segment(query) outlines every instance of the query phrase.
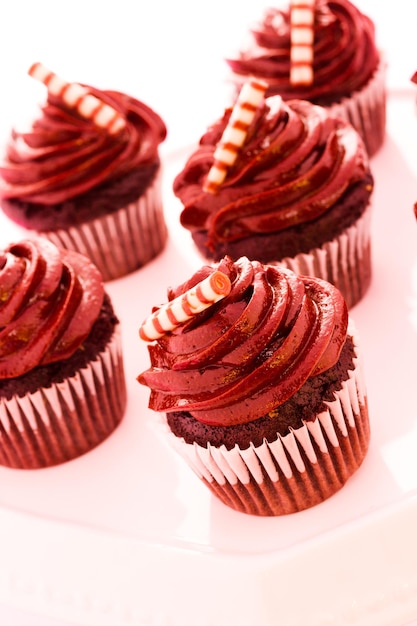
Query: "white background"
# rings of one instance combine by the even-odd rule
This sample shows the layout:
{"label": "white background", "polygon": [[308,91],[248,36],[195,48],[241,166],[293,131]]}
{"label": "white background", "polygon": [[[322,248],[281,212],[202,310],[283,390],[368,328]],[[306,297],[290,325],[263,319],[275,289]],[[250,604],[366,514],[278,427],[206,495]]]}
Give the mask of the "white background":
{"label": "white background", "polygon": [[[0,86],[0,141],[5,139],[12,125],[30,116],[33,102],[43,100],[44,88],[28,77],[26,71],[33,62],[40,61],[69,81],[90,83],[98,87],[121,90],[141,99],[158,111],[167,123],[169,134],[163,150],[167,152],[196,140],[209,122],[222,111],[227,98],[226,69],[223,58],[234,51],[243,39],[248,24],[259,17],[261,4],[257,1],[215,0],[211,2],[154,0],[149,2],[122,0],[104,1],[75,0],[69,3],[41,0],[36,2],[16,0],[2,3],[0,10]],[[409,80],[417,65],[417,3],[409,0],[358,0],[357,5],[374,18],[377,27],[378,41],[387,58],[389,87],[395,92],[412,89]],[[0,625],[11,626],[58,626],[61,622],[0,606]],[[398,135],[407,135],[400,130],[401,121],[396,120]]]}

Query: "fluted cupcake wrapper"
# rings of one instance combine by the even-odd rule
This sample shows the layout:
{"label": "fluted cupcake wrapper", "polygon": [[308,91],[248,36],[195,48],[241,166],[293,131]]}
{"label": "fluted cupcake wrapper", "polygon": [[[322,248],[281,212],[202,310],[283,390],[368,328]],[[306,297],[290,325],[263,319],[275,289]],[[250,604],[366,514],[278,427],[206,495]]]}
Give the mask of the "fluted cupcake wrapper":
{"label": "fluted cupcake wrapper", "polygon": [[373,76],[363,88],[353,93],[349,97],[343,98],[340,102],[325,107],[331,117],[339,117],[349,122],[357,131],[363,139],[369,156],[373,156],[379,149],[382,145],[385,137],[386,127],[386,64],[384,59],[382,58]]}
{"label": "fluted cupcake wrapper", "polygon": [[21,397],[15,396],[8,400],[0,399],[0,464],[14,468],[31,469],[46,467],[62,463],[79,456],[94,448],[112,433],[123,417],[126,404],[126,390],[121,346],[120,331],[116,329],[111,340],[103,351],[84,368],[65,380]]}
{"label": "fluted cupcake wrapper", "polygon": [[111,280],[122,277],[143,266],[159,254],[164,247],[167,237],[167,230],[163,212],[161,185],[161,174],[159,173],[143,195],[135,201],[116,211],[80,224],[61,229],[38,232],[59,247],[76,251],[90,258],[100,271],[105,281]]}
{"label": "fluted cupcake wrapper", "polygon": [[[322,502],[340,489],[361,464],[367,452],[370,436],[366,394],[359,354],[357,352],[354,362],[354,367],[331,402],[325,402],[327,408],[312,421],[305,421],[299,428],[290,430],[289,434],[282,436],[278,432],[276,441],[265,441],[259,446],[250,445],[247,449],[240,449],[237,444],[231,451],[224,446],[216,447],[209,444],[205,447],[197,444],[190,444],[172,433],[165,417],[161,415],[161,425],[169,442],[213,493],[225,504],[241,512],[258,515],[273,516],[297,512]],[[358,343],[353,335],[356,348]]]}
{"label": "fluted cupcake wrapper", "polygon": [[339,236],[308,253],[301,253],[293,257],[286,257],[275,264],[284,266],[300,275],[313,276],[324,279],[337,287],[342,293],[346,301],[348,308],[352,308],[365,294],[370,284],[372,271],[371,262],[371,205],[369,205],[362,216],[351,226],[343,231]]}

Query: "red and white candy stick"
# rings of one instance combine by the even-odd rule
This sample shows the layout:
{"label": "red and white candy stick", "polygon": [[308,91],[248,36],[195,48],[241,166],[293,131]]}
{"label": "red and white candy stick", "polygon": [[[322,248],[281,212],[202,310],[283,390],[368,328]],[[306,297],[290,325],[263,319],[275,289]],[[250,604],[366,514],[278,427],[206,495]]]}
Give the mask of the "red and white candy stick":
{"label": "red and white candy stick", "polygon": [[49,70],[41,63],[37,62],[30,67],[28,71],[29,75],[46,85],[50,93],[61,98],[67,105],[76,109],[81,116],[92,120],[98,126],[105,129],[111,134],[115,134],[121,130],[125,125],[125,121],[122,115],[113,108],[88,92],[86,88],[76,83],[68,83]]}
{"label": "red and white candy stick", "polygon": [[243,85],[232,111],[229,121],[215,150],[213,165],[209,171],[203,187],[204,191],[215,193],[224,180],[226,176],[228,168],[235,162],[239,150],[245,141],[248,129],[254,118],[257,108],[263,100],[265,92],[268,86],[266,82],[255,79],[251,79]]}
{"label": "red and white candy stick", "polygon": [[231,283],[229,277],[221,271],[214,271],[213,273],[185,293],[164,305],[156,311],[144,321],[139,330],[139,337],[145,341],[152,341],[161,337],[174,329],[223,298],[230,293],[231,287]]}
{"label": "red and white candy stick", "polygon": [[290,14],[291,24],[290,83],[294,85],[307,85],[313,83],[313,55],[314,33],[314,12],[315,0],[291,0],[291,10]]}

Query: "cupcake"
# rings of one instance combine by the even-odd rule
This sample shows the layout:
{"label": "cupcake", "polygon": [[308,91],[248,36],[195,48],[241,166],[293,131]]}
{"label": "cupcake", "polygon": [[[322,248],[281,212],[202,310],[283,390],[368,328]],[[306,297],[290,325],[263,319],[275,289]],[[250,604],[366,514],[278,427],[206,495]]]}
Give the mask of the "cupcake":
{"label": "cupcake", "polygon": [[105,281],[121,277],[143,266],[160,253],[165,245],[167,234],[161,199],[161,166],[157,148],[166,136],[166,126],[157,114],[145,104],[120,92],[100,90],[90,86],[67,83],[38,63],[28,70],[33,77],[42,81],[48,88],[47,102],[40,109],[39,116],[27,131],[13,130],[6,149],[5,159],[0,165],[0,200],[3,211],[12,220],[37,235],[41,235],[61,247],[77,251],[90,258],[100,271]]}
{"label": "cupcake", "polygon": [[94,448],[112,433],[123,417],[126,401],[126,392],[118,321],[98,270],[89,260],[78,253],[58,248],[45,238],[34,238],[9,245],[0,255],[0,464],[11,468],[32,469],[56,465],[77,457]]}
{"label": "cupcake", "polygon": [[[245,84],[233,109],[229,109],[208,129],[174,181],[173,188],[182,205],[180,220],[183,227],[189,230],[198,249],[205,259],[217,262],[227,254],[235,260],[244,256],[266,263],[280,263],[298,273],[319,277],[339,287],[350,309],[365,295],[371,280],[370,216],[373,179],[366,150],[360,136],[348,122],[328,115],[324,108],[301,100],[283,101],[280,96],[267,97],[252,107],[253,117],[246,127],[245,136],[242,145],[233,145],[228,138],[232,130],[242,126],[239,113],[253,103],[249,93],[259,88],[259,83],[252,81]],[[212,186],[211,173],[222,172],[224,179]],[[232,149],[235,161],[228,158]]]}
{"label": "cupcake", "polygon": [[[331,115],[341,117],[351,123],[361,135],[370,155],[374,155],[384,142],[386,122],[386,96],[385,63],[376,44],[374,23],[348,0],[317,0],[309,10],[308,3],[299,3],[295,0],[285,9],[267,8],[261,21],[250,31],[246,45],[235,57],[226,60],[232,72],[232,82],[239,87],[247,78],[252,76],[266,80],[269,84],[268,95],[280,94],[284,99],[305,99],[325,107]],[[306,64],[310,65],[312,72],[306,73],[298,70]],[[301,11],[299,4],[304,4]]]}
{"label": "cupcake", "polygon": [[[268,516],[294,513],[320,503],[339,490],[362,463],[369,445],[369,427],[366,392],[362,374],[358,339],[341,293],[331,284],[319,279],[297,275],[289,270],[242,258],[235,262],[226,257],[217,264],[204,266],[182,285],[168,291],[168,304],[156,309],[140,328],[140,336],[149,342],[150,368],[139,375],[138,381],[151,389],[149,407],[160,414],[164,435],[211,491],[225,504],[244,513]],[[207,290],[206,281],[220,282],[220,289]]]}

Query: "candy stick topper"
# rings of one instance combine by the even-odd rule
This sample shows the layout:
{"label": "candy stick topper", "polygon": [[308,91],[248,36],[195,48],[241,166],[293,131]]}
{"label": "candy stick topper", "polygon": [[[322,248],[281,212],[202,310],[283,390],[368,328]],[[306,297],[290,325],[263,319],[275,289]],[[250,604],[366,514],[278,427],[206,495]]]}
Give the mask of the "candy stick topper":
{"label": "candy stick topper", "polygon": [[291,0],[291,8],[290,12],[291,28],[290,75],[290,83],[294,85],[310,85],[313,81],[313,55],[314,33],[314,18],[315,0]]}
{"label": "candy stick topper", "polygon": [[161,337],[174,329],[220,300],[229,294],[231,289],[231,283],[229,277],[221,271],[215,271],[199,283],[181,295],[159,308],[143,322],[139,330],[139,337],[145,341],[152,341]]}
{"label": "candy stick topper", "polygon": [[214,153],[214,161],[212,166],[208,173],[206,180],[203,187],[204,191],[215,193],[224,180],[226,176],[228,168],[235,162],[239,150],[246,140],[248,129],[254,118],[257,108],[263,100],[268,84],[264,81],[256,79],[251,79],[243,85],[232,111],[227,125],[217,146]]}
{"label": "candy stick topper", "polygon": [[115,134],[125,127],[125,121],[122,115],[112,107],[88,92],[86,88],[76,83],[68,83],[49,70],[42,63],[36,62],[28,70],[29,75],[46,85],[50,93],[61,98],[69,107],[75,108],[80,115],[91,120],[98,126],[105,129],[111,134]]}

